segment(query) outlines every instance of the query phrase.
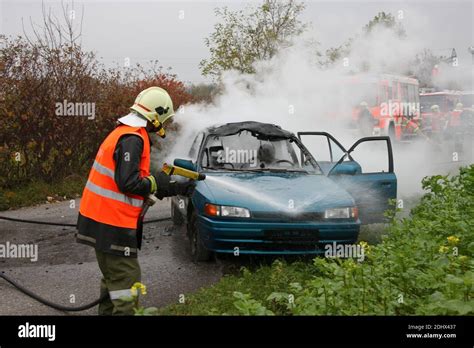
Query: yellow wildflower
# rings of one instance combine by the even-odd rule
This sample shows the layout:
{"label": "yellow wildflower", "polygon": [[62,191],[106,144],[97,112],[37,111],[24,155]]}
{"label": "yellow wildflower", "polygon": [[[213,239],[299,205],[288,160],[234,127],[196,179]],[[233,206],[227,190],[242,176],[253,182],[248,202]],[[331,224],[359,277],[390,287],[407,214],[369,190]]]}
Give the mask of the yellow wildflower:
{"label": "yellow wildflower", "polygon": [[456,245],[460,240],[458,237],[454,236],[449,236],[448,238],[447,236],[447,241],[448,239],[449,244]]}
{"label": "yellow wildflower", "polygon": [[132,297],[133,296],[137,296],[138,292],[139,289],[142,295],[146,295],[147,294],[146,290],[146,286],[143,284],[139,282],[135,282],[131,288]]}
{"label": "yellow wildflower", "polygon": [[362,241],[358,243],[362,248],[362,252],[363,252],[365,256],[369,256],[371,253],[371,248],[370,246],[367,242],[363,241]]}
{"label": "yellow wildflower", "polygon": [[440,246],[439,251],[439,253],[447,253],[449,250],[450,249],[446,246]]}

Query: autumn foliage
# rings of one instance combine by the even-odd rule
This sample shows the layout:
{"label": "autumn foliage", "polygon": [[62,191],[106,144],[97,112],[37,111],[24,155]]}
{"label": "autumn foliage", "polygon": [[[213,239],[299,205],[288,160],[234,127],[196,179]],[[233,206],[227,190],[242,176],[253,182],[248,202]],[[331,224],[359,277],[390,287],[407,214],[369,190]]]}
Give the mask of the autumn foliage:
{"label": "autumn foliage", "polygon": [[[164,88],[170,93],[176,109],[181,105],[191,101],[191,95],[187,93],[184,84],[173,75],[165,71],[155,62],[146,68],[139,65],[131,67],[104,68],[93,53],[83,51],[79,45],[68,43],[54,46],[31,42],[23,38],[12,39],[0,36],[0,162],[0,188],[13,187],[26,182],[39,179],[50,182],[72,175],[87,173],[99,145],[108,132],[112,130],[118,117],[126,114],[135,97],[142,89],[152,86],[159,86]],[[57,115],[57,104],[67,102],[94,105],[95,117],[87,117],[83,115]]]}

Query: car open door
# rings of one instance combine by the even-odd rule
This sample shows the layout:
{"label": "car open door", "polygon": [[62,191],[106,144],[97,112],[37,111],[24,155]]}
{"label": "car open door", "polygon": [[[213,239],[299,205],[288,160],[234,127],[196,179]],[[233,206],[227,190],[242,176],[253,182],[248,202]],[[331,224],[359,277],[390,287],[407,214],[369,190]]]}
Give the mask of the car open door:
{"label": "car open door", "polygon": [[[334,174],[338,173],[355,174],[361,171],[361,169],[357,162],[354,161],[351,156],[347,156],[347,150],[341,145],[339,141],[330,134],[326,132],[298,132],[297,135],[301,141],[310,152],[317,162],[325,175],[328,175],[330,171],[334,168],[333,172]],[[341,163],[335,168],[336,163],[344,156],[342,163]],[[301,159],[303,164],[303,153]]]}
{"label": "car open door", "polygon": [[[325,174],[346,189],[353,197],[359,210],[359,218],[363,224],[385,222],[384,211],[392,208],[389,203],[389,199],[396,199],[397,189],[397,180],[394,170],[392,146],[389,137],[384,136],[360,138],[347,151],[331,134],[324,132],[299,132],[298,137],[316,160]],[[356,153],[361,147],[365,147],[366,152]],[[317,158],[320,154],[321,161]]]}

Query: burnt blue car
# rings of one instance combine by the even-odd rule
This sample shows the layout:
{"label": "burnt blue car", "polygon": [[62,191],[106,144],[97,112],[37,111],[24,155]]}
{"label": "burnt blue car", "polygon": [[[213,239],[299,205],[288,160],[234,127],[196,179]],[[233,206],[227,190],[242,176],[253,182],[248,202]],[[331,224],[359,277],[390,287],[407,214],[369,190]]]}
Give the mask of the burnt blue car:
{"label": "burnt blue car", "polygon": [[[176,225],[186,223],[193,259],[197,261],[206,260],[214,253],[255,254],[316,254],[324,252],[324,246],[333,242],[346,244],[356,242],[361,223],[383,222],[385,210],[389,209],[389,199],[396,198],[397,180],[393,170],[392,146],[388,137],[370,137],[359,139],[348,151],[330,134],[323,132],[301,132],[296,135],[275,125],[249,121],[222,125],[208,128],[199,133],[194,140],[187,159],[176,159],[174,164],[206,174],[206,180],[197,182],[195,191],[191,197],[174,197],[171,202],[172,218]],[[361,144],[368,142],[382,142],[386,149],[387,171],[366,173],[350,154]],[[329,157],[318,161],[310,147],[304,146],[306,142],[319,145],[313,151],[318,152],[325,146]]]}

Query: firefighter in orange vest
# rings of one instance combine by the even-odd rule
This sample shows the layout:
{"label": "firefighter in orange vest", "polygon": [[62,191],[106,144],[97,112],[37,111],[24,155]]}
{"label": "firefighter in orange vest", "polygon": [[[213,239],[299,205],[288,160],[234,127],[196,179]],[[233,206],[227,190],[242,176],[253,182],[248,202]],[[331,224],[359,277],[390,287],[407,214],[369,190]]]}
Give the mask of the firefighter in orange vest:
{"label": "firefighter in orange vest", "polygon": [[461,124],[460,120],[460,116],[463,111],[463,104],[461,103],[457,103],[455,109],[450,113],[449,126],[451,128],[455,128],[460,126]]}
{"label": "firefighter in orange vest", "polygon": [[193,183],[170,182],[169,176],[163,173],[150,175],[150,151],[151,145],[148,132],[157,132],[161,137],[165,136],[163,125],[174,115],[172,99],[164,89],[157,87],[151,87],[138,94],[129,114],[118,119],[118,126],[105,138],[98,151],[84,189],[79,211],[76,239],[80,243],[94,247],[99,267],[103,276],[101,283],[101,295],[109,294],[108,299],[99,305],[99,315],[133,315],[133,302],[126,301],[122,298],[130,297],[133,284],[141,280],[141,272],[137,257],[137,223],[146,196],[154,194],[160,199],[178,194],[187,195],[192,193]]}
{"label": "firefighter in orange vest", "polygon": [[432,105],[431,108],[431,138],[439,143],[442,139],[442,135],[445,129],[447,121],[442,112],[441,114],[440,107],[437,105]]}
{"label": "firefighter in orange vest", "polygon": [[431,118],[430,116],[431,124],[431,131],[434,133],[440,133],[444,127],[444,119],[442,114],[438,105],[432,105],[430,109],[431,109]]}
{"label": "firefighter in orange vest", "polygon": [[403,130],[403,133],[415,135],[420,135],[421,131],[419,126],[417,122],[416,123],[412,116],[402,116],[401,122],[401,126]]}

